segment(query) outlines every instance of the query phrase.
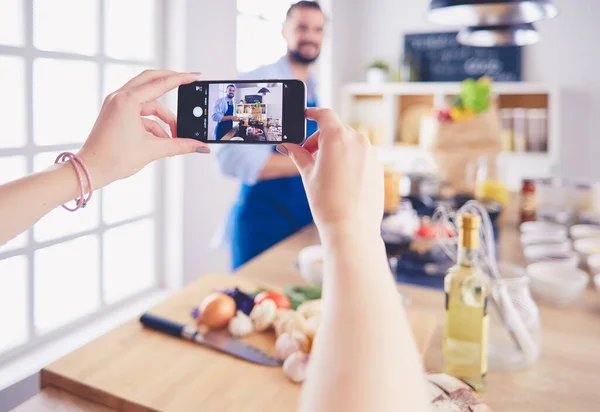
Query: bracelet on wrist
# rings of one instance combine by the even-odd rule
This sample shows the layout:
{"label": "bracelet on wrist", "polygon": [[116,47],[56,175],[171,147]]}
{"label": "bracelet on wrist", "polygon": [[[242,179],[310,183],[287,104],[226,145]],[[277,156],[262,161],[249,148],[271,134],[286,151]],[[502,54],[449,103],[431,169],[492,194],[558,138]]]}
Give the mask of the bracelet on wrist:
{"label": "bracelet on wrist", "polygon": [[[65,204],[61,206],[67,210],[73,212],[81,208],[84,208],[91,199],[93,192],[93,188],[91,176],[87,167],[83,161],[76,155],[70,152],[63,152],[56,157],[55,164],[62,162],[70,162],[74,168],[78,181],[80,192],[80,197],[75,199],[75,207],[70,207]],[[88,194],[86,198],[84,182],[81,170],[83,170],[87,184]]]}

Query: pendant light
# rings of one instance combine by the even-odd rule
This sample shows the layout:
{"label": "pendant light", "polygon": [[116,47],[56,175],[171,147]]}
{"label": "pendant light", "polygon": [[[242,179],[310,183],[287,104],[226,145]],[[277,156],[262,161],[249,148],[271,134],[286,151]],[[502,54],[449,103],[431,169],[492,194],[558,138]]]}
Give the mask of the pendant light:
{"label": "pendant light", "polygon": [[427,19],[430,23],[458,26],[491,26],[525,24],[555,17],[558,11],[552,0],[432,0],[427,15]]}
{"label": "pendant light", "polygon": [[270,90],[265,87],[262,87],[258,92],[258,94],[263,95],[263,96],[271,92],[270,91]]}
{"label": "pendant light", "polygon": [[532,45],[540,40],[540,36],[532,23],[527,24],[496,26],[489,26],[469,27],[461,29],[457,36],[457,41],[465,46],[486,47],[524,46]]}

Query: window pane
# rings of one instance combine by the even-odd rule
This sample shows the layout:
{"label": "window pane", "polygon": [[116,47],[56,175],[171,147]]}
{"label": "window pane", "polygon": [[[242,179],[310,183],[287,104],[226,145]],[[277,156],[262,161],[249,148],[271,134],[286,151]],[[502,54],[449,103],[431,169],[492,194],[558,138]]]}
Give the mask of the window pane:
{"label": "window pane", "polygon": [[[23,19],[23,0],[2,0],[0,3],[0,44],[15,46],[22,46],[24,43],[24,27],[25,27]],[[0,72],[4,73],[1,69]]]}
{"label": "window pane", "polygon": [[[55,209],[45,216],[33,226],[34,237],[37,242],[41,242],[96,228],[99,222],[99,207],[98,196],[92,198],[86,207],[80,209],[74,213],[67,211],[61,207]],[[41,171],[52,165],[60,152],[45,152],[34,157],[34,169],[36,172]],[[73,184],[78,186],[76,173],[73,170]],[[72,200],[68,205],[72,208],[75,204]]]}
{"label": "window pane", "polygon": [[[26,158],[23,156],[12,156],[8,157],[0,157],[0,185],[20,178],[27,174],[27,167]],[[0,252],[4,252],[20,248],[25,247],[27,243],[27,233],[25,232],[12,239],[3,245],[0,245]]]}
{"label": "window pane", "polygon": [[[238,15],[237,22],[237,67],[239,72],[246,72],[267,64],[276,62],[280,57],[286,53],[286,45],[281,33],[281,23],[270,21],[266,21],[257,17],[246,15]],[[261,41],[260,54],[256,50],[256,38],[264,39]]]}
{"label": "window pane", "polygon": [[105,37],[105,51],[107,56],[118,59],[142,60],[146,61],[154,59],[156,42],[155,11],[155,0],[105,0],[105,23],[104,27]]}
{"label": "window pane", "polygon": [[76,53],[88,55],[96,55],[98,42],[98,0],[34,0],[33,8],[34,34],[33,38],[35,47],[44,50]]}
{"label": "window pane", "polygon": [[[0,56],[0,92],[0,148],[8,148],[23,147],[26,143],[27,138],[26,134],[25,73],[25,60],[19,57],[7,56]],[[2,25],[0,21],[0,33]],[[0,11],[0,19],[2,19]]]}
{"label": "window pane", "polygon": [[156,285],[155,268],[154,224],[151,220],[147,219],[141,221],[108,230],[104,236],[104,295],[107,303],[113,303]]}
{"label": "window pane", "polygon": [[103,189],[103,219],[105,223],[110,224],[150,213],[154,211],[155,203],[155,195],[156,175],[155,166],[151,164],[136,174],[127,179],[117,181],[108,186]]}
{"label": "window pane", "polygon": [[59,244],[36,251],[35,255],[34,306],[35,325],[38,332],[43,333],[50,331],[79,318],[99,308],[99,244],[97,236],[87,236],[75,240]]}
{"label": "window pane", "polygon": [[104,96],[114,92],[120,88],[131,79],[136,76],[149,67],[148,66],[140,65],[112,64],[109,63],[105,65],[104,73],[105,77],[103,95]]}
{"label": "window pane", "polygon": [[27,278],[27,259],[23,256],[16,256],[11,258],[0,261],[0,324],[2,328],[2,333],[0,333],[0,353],[25,342],[28,336],[27,317],[28,319],[29,308],[27,296],[28,283]]}
{"label": "window pane", "polygon": [[34,91],[33,96],[34,108],[34,140],[36,144],[43,145],[77,143],[85,141],[94,123],[99,111],[98,65],[93,62],[59,60],[53,59],[36,59],[34,63]]}

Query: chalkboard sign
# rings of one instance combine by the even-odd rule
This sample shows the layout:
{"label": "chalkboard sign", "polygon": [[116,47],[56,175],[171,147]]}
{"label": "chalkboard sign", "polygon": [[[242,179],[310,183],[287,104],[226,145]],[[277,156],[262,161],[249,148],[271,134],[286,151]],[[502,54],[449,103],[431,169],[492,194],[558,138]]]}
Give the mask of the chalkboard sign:
{"label": "chalkboard sign", "polygon": [[440,82],[452,82],[461,81],[467,78],[478,78],[484,75],[490,76],[494,81],[521,81],[521,47],[473,47],[460,45],[456,38],[458,32],[438,32],[434,33],[408,34],[404,37],[405,55],[415,67],[419,81]]}
{"label": "chalkboard sign", "polygon": [[263,96],[261,95],[244,95],[245,103],[251,104],[249,103],[262,103],[262,100]]}

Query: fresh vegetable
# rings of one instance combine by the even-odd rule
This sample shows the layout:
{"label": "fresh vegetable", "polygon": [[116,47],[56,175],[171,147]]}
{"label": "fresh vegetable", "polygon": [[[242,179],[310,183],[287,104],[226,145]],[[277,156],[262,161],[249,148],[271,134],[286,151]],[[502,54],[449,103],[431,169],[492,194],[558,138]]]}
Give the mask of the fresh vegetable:
{"label": "fresh vegetable", "polygon": [[321,315],[316,315],[307,319],[305,323],[305,332],[307,337],[312,340],[314,339],[317,333],[317,331],[321,322]]}
{"label": "fresh vegetable", "polygon": [[305,334],[305,323],[306,321],[303,315],[300,314],[295,311],[288,311],[283,313],[276,318],[274,325],[276,336],[279,336],[284,333],[291,333],[294,331],[298,331]]}
{"label": "fresh vegetable", "polygon": [[287,357],[283,364],[283,370],[286,376],[292,381],[296,383],[300,383],[304,381],[306,376],[306,371],[309,359],[309,355],[303,352],[299,351],[294,353]]}
{"label": "fresh vegetable", "polygon": [[314,300],[306,301],[299,306],[296,311],[302,315],[307,319],[314,316],[321,314],[322,308],[321,299]]}
{"label": "fresh vegetable", "polygon": [[245,314],[239,309],[236,314],[229,322],[228,329],[232,336],[237,337],[242,337],[246,336],[250,334],[254,331],[254,326],[252,321],[249,316]]}
{"label": "fresh vegetable", "polygon": [[269,299],[266,299],[259,304],[254,306],[254,308],[250,314],[250,317],[254,325],[254,329],[258,332],[264,331],[271,327],[275,319],[277,308],[275,302]]}
{"label": "fresh vegetable", "polygon": [[320,299],[322,291],[321,286],[317,285],[313,285],[309,286],[290,286],[285,288],[284,291],[286,295],[289,299],[291,304],[291,308],[295,310],[297,309],[299,305],[306,301]]}
{"label": "fresh vegetable", "polygon": [[254,307],[254,297],[250,295],[245,293],[236,287],[232,289],[227,289],[221,290],[221,292],[231,297],[235,300],[236,305],[236,309],[243,312],[244,314],[249,315]]}
{"label": "fresh vegetable", "polygon": [[225,294],[219,292],[215,292],[203,299],[198,308],[198,316],[196,320],[199,325],[205,325],[211,328],[220,328],[226,326],[236,313],[236,305],[233,298]]}
{"label": "fresh vegetable", "polygon": [[275,345],[276,352],[278,357],[282,360],[286,359],[292,354],[299,351],[303,352],[308,353],[310,346],[309,339],[305,335],[298,331],[294,331],[291,333],[285,333],[280,335],[277,339]]}
{"label": "fresh vegetable", "polygon": [[290,301],[286,295],[272,291],[263,291],[256,295],[254,299],[254,304],[261,304],[264,300],[269,299],[275,302],[277,308],[284,309],[290,309]]}

